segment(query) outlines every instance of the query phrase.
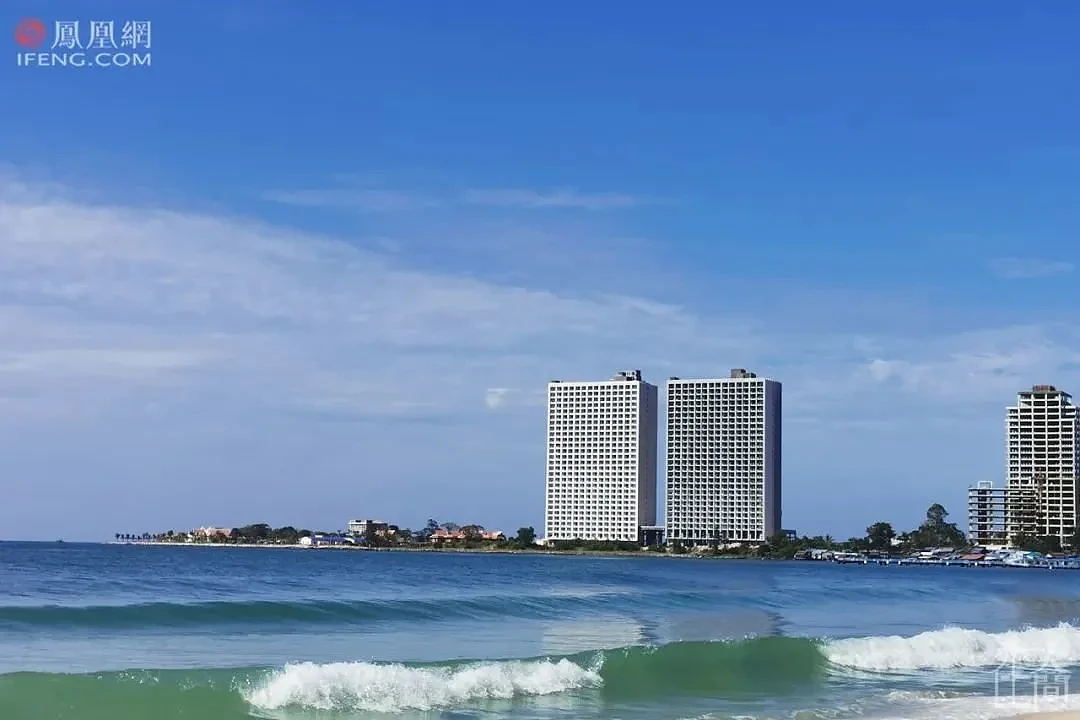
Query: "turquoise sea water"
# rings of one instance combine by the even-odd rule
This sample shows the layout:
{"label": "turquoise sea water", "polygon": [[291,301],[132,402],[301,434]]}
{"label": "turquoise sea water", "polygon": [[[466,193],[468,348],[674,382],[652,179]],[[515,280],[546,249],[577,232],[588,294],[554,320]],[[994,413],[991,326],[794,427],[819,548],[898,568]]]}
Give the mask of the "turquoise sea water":
{"label": "turquoise sea water", "polygon": [[744,718],[907,718],[968,719],[1006,717],[1036,708],[1080,707],[1068,690],[1080,663],[1080,571],[841,566],[814,563],[719,560],[154,547],[0,543],[0,720],[241,720],[247,718],[314,720],[404,717],[463,720],[475,718],[661,720]]}

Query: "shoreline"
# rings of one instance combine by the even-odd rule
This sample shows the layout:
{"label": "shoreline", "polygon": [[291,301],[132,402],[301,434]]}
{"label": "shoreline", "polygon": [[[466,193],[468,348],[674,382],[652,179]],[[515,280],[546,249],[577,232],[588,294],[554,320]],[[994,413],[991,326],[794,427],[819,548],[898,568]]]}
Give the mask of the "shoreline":
{"label": "shoreline", "polygon": [[[539,547],[531,549],[520,548],[406,547],[372,547],[349,545],[330,545],[314,546],[294,544],[218,543],[203,542],[195,543],[147,541],[107,541],[100,544],[111,545],[199,548],[278,550],[305,550],[351,552],[385,552],[508,555],[531,555],[603,558],[648,558],[775,562],[798,562],[813,565],[861,565],[939,567],[953,567],[973,570],[989,568],[1015,570],[1076,570],[1080,568],[1074,565],[1069,567],[991,565],[982,565],[959,562],[844,562],[747,555],[725,554],[714,555],[701,553],[664,553],[645,550],[556,550]],[[1079,716],[1061,720],[1080,720]]]}
{"label": "shoreline", "polygon": [[442,548],[420,547],[383,547],[371,548],[359,546],[307,546],[294,544],[212,543],[180,543],[145,541],[107,541],[106,545],[198,548],[284,550],[298,550],[376,552],[455,553],[484,554],[610,557],[644,557],[739,560],[768,560],[770,559],[735,555],[705,555],[689,553],[680,554],[619,550],[606,551],[602,550],[567,550],[496,548]]}

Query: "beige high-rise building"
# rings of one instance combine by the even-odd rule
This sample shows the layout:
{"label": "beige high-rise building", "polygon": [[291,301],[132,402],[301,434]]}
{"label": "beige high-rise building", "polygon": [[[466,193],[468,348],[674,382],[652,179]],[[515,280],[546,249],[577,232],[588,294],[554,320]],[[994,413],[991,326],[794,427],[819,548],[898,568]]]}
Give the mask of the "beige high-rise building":
{"label": "beige high-rise building", "polygon": [[1051,385],[1037,385],[1018,393],[1016,405],[1008,407],[1006,425],[1007,447],[1007,528],[1010,541],[1018,535],[1035,536],[1058,536],[1064,544],[1071,540],[1077,524],[1078,471],[1080,467],[1080,440],[1077,409],[1069,394]]}

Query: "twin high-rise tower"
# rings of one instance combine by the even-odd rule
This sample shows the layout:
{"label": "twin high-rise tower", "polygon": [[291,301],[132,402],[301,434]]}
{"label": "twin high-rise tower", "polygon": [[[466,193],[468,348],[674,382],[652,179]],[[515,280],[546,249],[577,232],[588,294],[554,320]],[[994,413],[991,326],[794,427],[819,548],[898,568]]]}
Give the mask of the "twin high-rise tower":
{"label": "twin high-rise tower", "polygon": [[[781,529],[781,384],[738,368],[727,379],[670,379],[667,388],[667,420],[665,517],[667,539],[690,545],[718,542],[763,542]],[[642,380],[641,371],[633,370],[601,382],[550,382],[548,390],[548,424],[545,521],[548,541],[585,540],[633,542],[639,540],[642,527],[655,525],[657,514],[657,387]]]}

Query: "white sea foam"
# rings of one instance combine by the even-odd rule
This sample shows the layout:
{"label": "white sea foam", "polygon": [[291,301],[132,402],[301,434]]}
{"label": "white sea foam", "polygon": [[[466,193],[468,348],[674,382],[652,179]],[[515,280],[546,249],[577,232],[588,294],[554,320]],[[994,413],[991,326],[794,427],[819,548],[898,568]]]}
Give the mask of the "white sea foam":
{"label": "white sea foam", "polygon": [[1080,663],[1080,628],[1064,623],[1054,627],[991,633],[971,629],[949,628],[926,632],[911,637],[891,636],[876,636],[830,641],[824,648],[829,661],[844,667],[872,671],[909,671],[929,669],[970,668],[995,666],[1012,663],[1030,665],[1062,665]]}
{"label": "white sea foam", "polygon": [[[324,664],[290,664],[243,691],[244,697],[254,708],[269,711],[299,708],[327,711],[361,711],[391,713],[413,710],[428,711],[462,706],[484,700],[501,700],[529,696],[551,696],[575,690],[602,687],[599,653],[597,663],[587,668],[566,659],[488,662],[452,667],[418,667],[360,662]],[[988,668],[988,672],[1005,665],[1038,666],[1073,665],[1080,663],[1080,628],[1065,623],[1051,628],[1034,628],[997,633],[958,628],[929,631],[911,637],[876,636],[828,641],[822,649],[832,664],[861,672],[937,670]],[[927,701],[936,708],[926,718],[991,718],[998,705],[982,700],[963,703],[942,691],[916,693],[899,691],[888,694],[887,703],[921,705]],[[1080,707],[1080,696],[1069,696],[1070,706]]]}
{"label": "white sea foam", "polygon": [[[887,698],[889,703],[898,705],[898,709],[885,709],[858,702],[844,706],[800,710],[789,716],[793,720],[848,720],[855,717],[864,720],[1011,720],[1017,716],[1032,713],[1051,713],[1080,710],[1080,696],[1075,694],[1037,701],[1033,698],[1011,698],[988,696],[972,696],[943,699],[939,697],[927,697]],[[777,720],[774,716],[732,716],[721,713],[708,713],[683,720]]]}
{"label": "white sea foam", "polygon": [[1032,713],[1051,713],[1080,710],[1080,695],[1066,695],[1048,698],[1037,698],[1020,694],[1014,697],[992,696],[982,696],[934,700],[908,704],[899,712],[876,713],[867,715],[868,720],[1002,720]]}
{"label": "white sea foam", "polygon": [[601,686],[602,681],[596,669],[585,669],[565,659],[557,661],[522,661],[494,662],[448,668],[427,667],[417,668],[395,664],[349,663],[318,664],[308,663],[288,665],[243,694],[248,703],[262,710],[278,710],[297,707],[328,711],[361,711],[391,713],[407,710],[432,710],[446,708],[480,700],[549,695],[576,689]]}

